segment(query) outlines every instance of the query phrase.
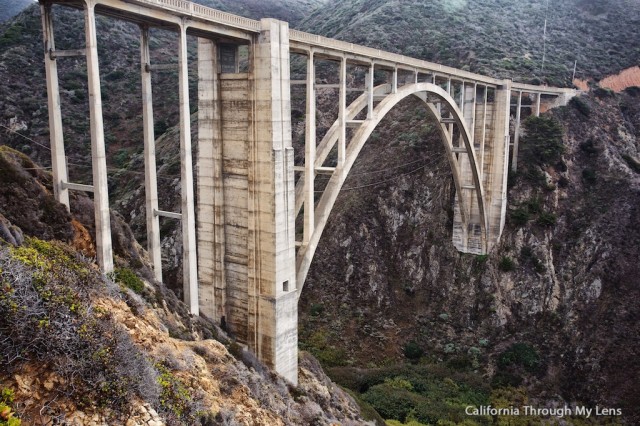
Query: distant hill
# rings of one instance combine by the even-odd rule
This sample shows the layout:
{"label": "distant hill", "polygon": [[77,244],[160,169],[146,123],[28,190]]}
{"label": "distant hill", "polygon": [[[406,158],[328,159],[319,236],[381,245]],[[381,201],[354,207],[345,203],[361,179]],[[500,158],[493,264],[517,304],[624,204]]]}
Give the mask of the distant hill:
{"label": "distant hill", "polygon": [[[524,81],[546,81],[554,85],[570,86],[574,63],[577,59],[577,77],[600,79],[637,64],[640,58],[640,2],[629,0],[612,0],[605,2],[593,0],[571,0],[559,1],[533,0],[524,2],[508,0],[355,0],[338,2],[330,8],[318,8],[302,24],[303,29],[319,34],[466,69],[488,75]],[[546,47],[543,39],[545,16],[547,20]],[[544,72],[542,68],[542,55],[546,48]]]}
{"label": "distant hill", "polygon": [[0,0],[0,23],[4,22],[12,18],[18,14],[28,6],[35,2],[32,0]]}
{"label": "distant hill", "polygon": [[200,3],[214,8],[254,19],[269,18],[274,18],[286,21],[295,27],[315,9],[319,6],[327,2],[327,0],[283,0],[279,1],[269,0],[239,0],[235,1],[221,0],[197,0],[196,3]]}

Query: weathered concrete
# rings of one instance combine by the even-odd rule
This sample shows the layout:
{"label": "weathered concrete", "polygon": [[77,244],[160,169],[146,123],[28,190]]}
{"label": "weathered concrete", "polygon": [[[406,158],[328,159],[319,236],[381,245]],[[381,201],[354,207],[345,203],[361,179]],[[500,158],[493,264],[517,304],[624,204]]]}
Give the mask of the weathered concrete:
{"label": "weathered concrete", "polygon": [[249,323],[248,344],[256,350],[257,355],[290,381],[297,383],[297,293],[295,263],[295,228],[293,211],[295,194],[293,160],[293,149],[291,145],[291,111],[289,69],[289,24],[271,19],[262,19],[261,30],[253,45],[253,138],[249,156],[249,268],[248,272],[249,292]]}
{"label": "weathered concrete", "polygon": [[141,67],[143,118],[144,151],[145,173],[145,183],[147,239],[147,247],[152,263],[156,280],[162,282],[162,271],[159,218],[155,213],[158,209],[157,171],[156,166],[152,87],[150,68],[151,63],[149,45],[149,30],[147,26],[141,26]]}
{"label": "weathered concrete", "polygon": [[193,315],[199,315],[197,269],[194,194],[193,172],[191,146],[191,117],[189,99],[187,40],[187,26],[183,22],[180,26],[179,51],[179,87],[180,119],[180,139],[182,212],[183,262],[183,279],[184,299]]}
{"label": "weathered concrete", "polygon": [[42,4],[41,8],[45,49],[44,54],[48,99],[48,105],[50,132],[50,142],[52,162],[52,170],[54,197],[59,202],[70,208],[68,190],[63,187],[63,182],[68,182],[68,176],[64,145],[62,118],[58,77],[57,64],[56,59],[51,57],[51,52],[55,52],[55,44],[53,18],[50,4]]}
{"label": "weathered concrete", "polygon": [[[254,21],[181,0],[40,0],[42,7],[55,197],[68,206],[68,189],[94,191],[99,264],[106,273],[112,269],[106,166],[94,12],[107,8],[110,16],[141,23],[142,78],[146,200],[149,248],[157,279],[161,279],[158,215],[182,220],[184,287],[185,301],[193,314],[203,313],[220,322],[238,341],[247,345],[259,358],[295,384],[297,380],[297,301],[317,245],[339,192],[361,148],[384,116],[406,96],[418,96],[436,120],[453,176],[456,195],[454,210],[453,243],[461,252],[487,253],[500,238],[506,214],[506,184],[509,149],[509,115],[511,90],[536,97],[531,113],[537,115],[550,106],[566,103],[576,91],[512,83],[387,52],[293,30],[286,23],[270,19]],[[94,186],[67,183],[53,28],[49,5],[53,3],[85,8]],[[148,27],[159,25],[179,33],[180,152],[181,156],[182,213],[158,211],[153,126]],[[305,165],[296,169],[303,174],[294,186],[289,65],[290,51],[308,56]],[[339,62],[339,94],[338,118],[320,142],[316,143],[314,58]],[[197,155],[198,219],[196,235],[186,41],[188,32],[198,36],[198,117],[199,135]],[[368,68],[363,94],[347,106],[348,65]],[[249,45],[249,72],[239,73],[238,45]],[[305,206],[303,241],[295,242],[294,219]],[[320,173],[330,175],[329,183],[320,197],[315,193],[315,176]],[[374,70],[388,73],[390,82],[374,87]],[[324,165],[337,144],[337,168]],[[347,140],[346,126],[355,128],[351,140]],[[354,120],[365,108],[367,120]],[[77,55],[70,51],[56,56]]]}
{"label": "weathered concrete", "polygon": [[98,263],[105,273],[113,272],[113,261],[108,190],[106,158],[100,81],[96,23],[95,18],[95,0],[87,0],[85,6],[85,17],[86,49],[89,99],[91,144],[93,180],[96,241],[96,252]]}

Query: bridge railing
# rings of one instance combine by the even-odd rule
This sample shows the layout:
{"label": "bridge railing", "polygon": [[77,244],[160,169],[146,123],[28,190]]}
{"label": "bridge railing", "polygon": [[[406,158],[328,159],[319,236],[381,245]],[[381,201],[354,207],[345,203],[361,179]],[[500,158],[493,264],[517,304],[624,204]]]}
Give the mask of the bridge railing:
{"label": "bridge railing", "polygon": [[[299,43],[305,46],[332,50],[339,54],[349,54],[365,58],[372,61],[386,62],[423,73],[429,73],[461,80],[482,83],[493,86],[499,85],[501,80],[462,70],[381,50],[291,29],[290,34],[290,42]],[[260,32],[260,21],[235,15],[185,0],[133,0],[133,2],[157,6],[177,12],[182,15],[190,16],[250,32]],[[551,87],[528,85],[520,83],[514,83],[520,90],[524,90],[534,93],[562,94],[572,90]]]}
{"label": "bridge railing", "polygon": [[243,17],[184,0],[134,0],[138,3],[150,5],[154,5],[177,12],[181,14],[216,22],[228,26],[257,33],[260,29],[260,25],[259,21]]}
{"label": "bridge railing", "polygon": [[398,65],[417,70],[424,73],[433,73],[445,76],[484,83],[490,85],[496,85],[500,84],[500,80],[454,68],[381,50],[311,34],[296,30],[290,30],[290,40],[296,42],[302,43],[312,47],[336,50],[336,51],[365,57],[374,60],[390,62]]}

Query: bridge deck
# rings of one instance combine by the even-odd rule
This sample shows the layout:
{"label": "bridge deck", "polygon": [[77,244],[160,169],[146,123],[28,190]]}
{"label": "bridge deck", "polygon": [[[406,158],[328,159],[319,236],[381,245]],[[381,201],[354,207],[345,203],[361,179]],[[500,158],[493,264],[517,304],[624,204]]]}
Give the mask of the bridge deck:
{"label": "bridge deck", "polygon": [[[178,30],[172,26],[178,23],[178,19],[189,19],[190,34],[206,37],[208,33],[246,41],[261,30],[259,21],[224,12],[189,1],[181,0],[96,0],[98,13],[149,25]],[[400,69],[457,81],[482,84],[491,87],[496,87],[501,84],[501,80],[439,64],[381,50],[291,29],[289,33],[291,52],[308,53],[312,48],[317,56],[338,60],[344,56],[352,63],[369,65],[373,62],[378,69]],[[569,89],[513,83],[512,89],[525,92],[552,95],[562,95],[574,90]],[[84,2],[79,0],[55,0],[50,2],[81,8]]]}

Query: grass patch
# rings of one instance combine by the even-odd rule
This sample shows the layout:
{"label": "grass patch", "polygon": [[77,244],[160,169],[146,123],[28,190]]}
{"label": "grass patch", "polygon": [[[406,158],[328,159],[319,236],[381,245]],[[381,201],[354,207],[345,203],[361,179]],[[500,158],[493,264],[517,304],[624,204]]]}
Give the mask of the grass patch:
{"label": "grass patch", "polygon": [[118,283],[130,289],[139,294],[142,294],[145,288],[144,282],[131,270],[127,268],[116,268],[113,274],[112,278]]}

